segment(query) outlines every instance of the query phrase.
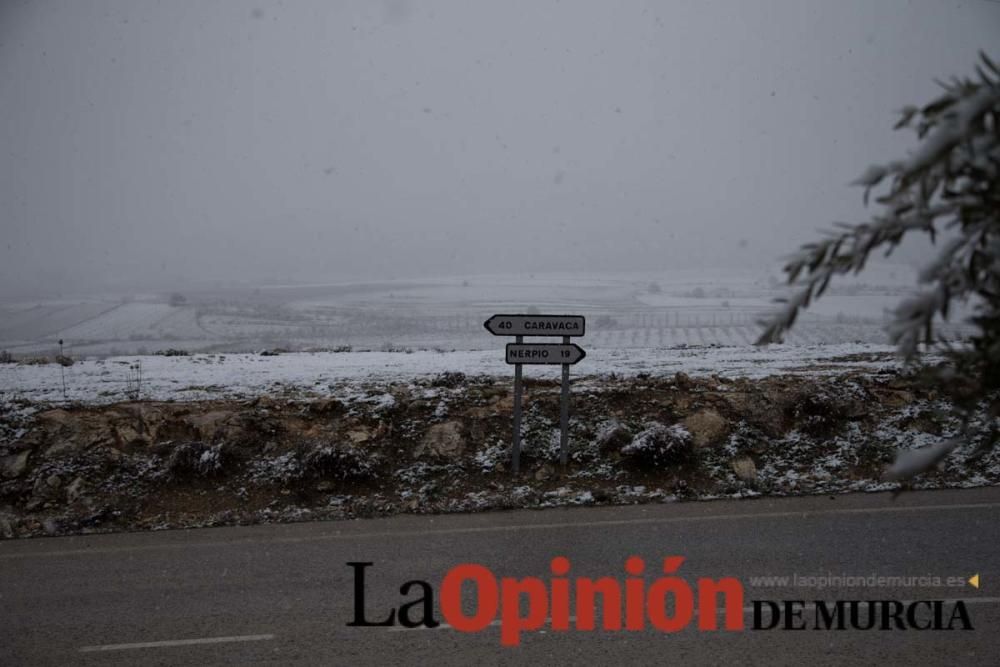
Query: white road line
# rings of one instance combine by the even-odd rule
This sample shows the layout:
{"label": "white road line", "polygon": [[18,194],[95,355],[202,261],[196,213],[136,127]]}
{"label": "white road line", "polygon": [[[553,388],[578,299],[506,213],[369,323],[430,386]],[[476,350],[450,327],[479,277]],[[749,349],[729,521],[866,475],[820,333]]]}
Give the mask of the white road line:
{"label": "white road line", "polygon": [[[425,626],[410,628],[395,626],[388,628],[388,632],[406,632],[432,630],[445,630],[454,629],[449,624],[443,623],[433,629]],[[1000,604],[1000,597],[979,597],[977,598],[962,598],[962,602],[967,605],[980,604]],[[489,623],[487,627],[498,627],[502,624],[500,618]],[[754,611],[753,606],[744,606],[742,610],[745,615]],[[949,604],[956,603],[959,599],[943,599],[942,601]],[[577,616],[569,616],[568,621],[571,625],[577,621]],[[816,603],[807,601],[804,608],[814,608]],[[722,615],[726,611],[723,606],[717,609],[717,615]],[[551,625],[552,617],[547,617],[544,623]],[[602,615],[595,611],[595,619],[599,619]],[[905,605],[912,600],[899,600]],[[699,614],[699,610],[694,610],[695,617]],[[780,600],[773,600],[780,603]],[[827,602],[834,602],[834,599]]]}
{"label": "white road line", "polygon": [[275,634],[261,634],[253,635],[213,637],[130,643],[101,645],[80,647],[79,651],[84,653],[89,652],[98,652],[184,646],[215,644],[241,642],[250,642],[271,640],[275,638]]}
{"label": "white road line", "polygon": [[[338,531],[334,533],[294,537],[256,538],[237,538],[231,541],[179,542],[89,549],[85,548],[49,551],[29,551],[10,553],[0,553],[0,560],[85,555],[97,555],[169,549],[189,549],[203,547],[247,546],[257,544],[293,544],[314,542],[384,538],[428,537],[440,535],[452,535],[515,532],[525,530],[550,530],[681,523],[786,518],[806,518],[841,515],[929,512],[1000,509],[1000,502],[986,502],[943,505],[906,505],[863,508],[850,508],[749,513],[737,513],[675,516],[581,522],[538,523],[415,530],[384,531],[355,533]],[[5,545],[0,541],[0,550]]]}

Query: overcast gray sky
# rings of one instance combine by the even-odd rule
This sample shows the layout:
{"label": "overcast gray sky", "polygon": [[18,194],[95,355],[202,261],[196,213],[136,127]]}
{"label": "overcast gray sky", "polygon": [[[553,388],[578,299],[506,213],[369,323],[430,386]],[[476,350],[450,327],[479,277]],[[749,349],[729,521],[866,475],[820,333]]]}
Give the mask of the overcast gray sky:
{"label": "overcast gray sky", "polygon": [[834,219],[855,220],[864,215],[859,191],[845,185],[869,164],[895,157],[912,145],[909,135],[891,132],[895,109],[936,95],[932,78],[971,73],[980,47],[1000,56],[1000,3],[887,0],[686,1],[360,2],[305,1],[0,0],[0,278],[5,293],[202,283],[378,278],[514,271],[617,270],[769,264]]}

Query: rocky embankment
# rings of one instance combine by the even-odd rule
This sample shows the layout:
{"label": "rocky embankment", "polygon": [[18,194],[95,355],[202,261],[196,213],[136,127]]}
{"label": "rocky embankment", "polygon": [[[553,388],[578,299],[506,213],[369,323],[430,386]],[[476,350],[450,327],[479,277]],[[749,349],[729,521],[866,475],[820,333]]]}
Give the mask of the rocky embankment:
{"label": "rocky embankment", "polygon": [[[957,432],[960,422],[955,408],[902,374],[887,372],[816,378],[787,376],[751,380],[686,377],[590,378],[573,386],[570,463],[564,471],[558,465],[558,383],[530,381],[526,390],[522,471],[517,479],[508,471],[512,400],[509,378],[468,378],[456,373],[408,383],[360,384],[338,396],[263,396],[253,399],[54,406],[7,398],[0,401],[0,537],[44,535],[420,513],[477,511],[519,507],[650,502],[894,489],[880,477],[897,450],[928,445]],[[974,459],[975,441],[960,447],[939,470],[924,476],[914,484],[922,488],[1000,484],[1000,457],[996,452]]]}

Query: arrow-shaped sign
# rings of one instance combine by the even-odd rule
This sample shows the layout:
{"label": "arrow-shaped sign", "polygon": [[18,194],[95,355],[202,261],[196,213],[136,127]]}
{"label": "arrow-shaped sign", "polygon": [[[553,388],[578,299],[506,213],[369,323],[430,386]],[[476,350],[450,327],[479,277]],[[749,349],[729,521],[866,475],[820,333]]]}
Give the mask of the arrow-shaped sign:
{"label": "arrow-shaped sign", "polygon": [[531,364],[535,365],[554,364],[576,364],[586,356],[586,352],[576,344],[554,344],[508,343],[506,347],[506,364]]}
{"label": "arrow-shaped sign", "polygon": [[496,314],[484,322],[484,327],[494,335],[558,336],[583,336],[585,331],[585,320],[584,316],[568,315]]}

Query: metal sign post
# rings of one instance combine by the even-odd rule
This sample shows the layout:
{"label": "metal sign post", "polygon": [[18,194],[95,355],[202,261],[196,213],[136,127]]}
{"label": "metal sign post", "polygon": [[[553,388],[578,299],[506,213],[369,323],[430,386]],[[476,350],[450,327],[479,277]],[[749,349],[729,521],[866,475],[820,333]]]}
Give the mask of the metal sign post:
{"label": "metal sign post", "polygon": [[[560,406],[560,464],[563,468],[567,465],[568,449],[568,420],[569,398],[569,363],[562,363],[562,370]],[[570,338],[566,335],[563,339],[563,344],[569,344]]]}
{"label": "metal sign post", "polygon": [[[570,342],[571,337],[585,335],[585,320],[584,316],[562,315],[497,314],[485,321],[483,326],[494,335],[515,335],[515,342],[506,344],[506,362],[515,366],[512,451],[512,470],[515,475],[519,474],[520,464],[520,444],[522,413],[522,368],[523,364],[542,365],[562,365],[562,376],[560,402],[560,465],[565,467],[568,459],[569,367],[585,358],[586,352],[577,345]],[[562,344],[544,343],[523,343],[524,335],[541,336],[562,336]]]}
{"label": "metal sign post", "polygon": [[[513,420],[512,455],[512,471],[515,476],[519,474],[520,460],[520,444],[522,409],[522,364],[518,362],[515,366],[514,391]],[[523,342],[523,336],[518,335],[516,339],[517,345]]]}

